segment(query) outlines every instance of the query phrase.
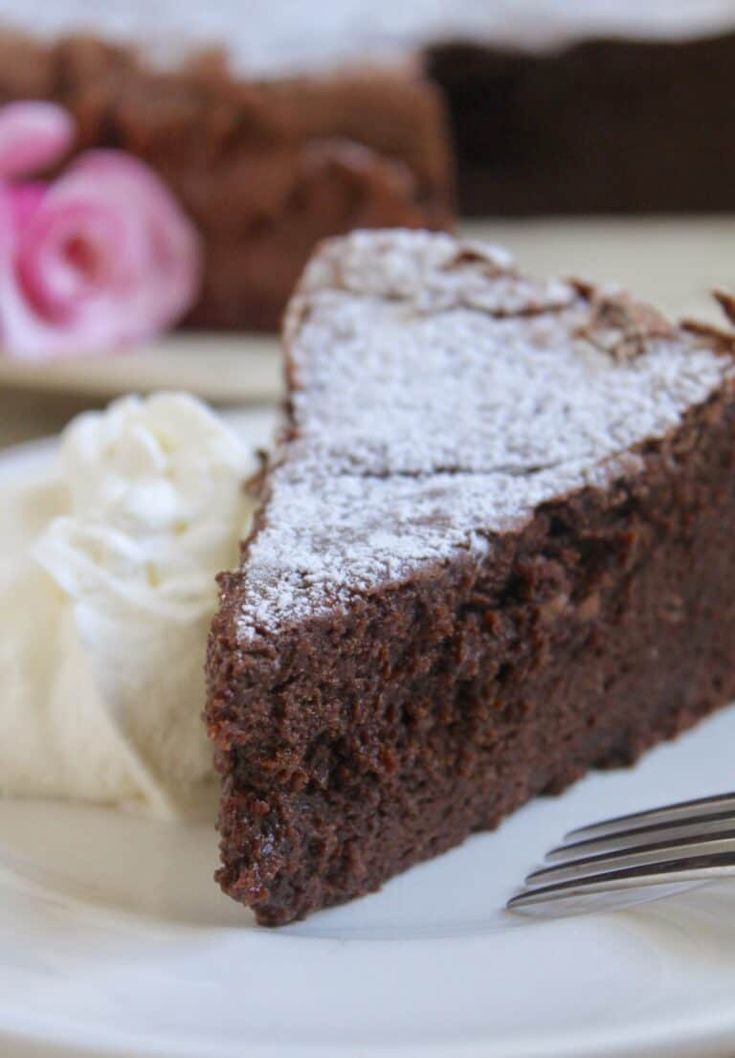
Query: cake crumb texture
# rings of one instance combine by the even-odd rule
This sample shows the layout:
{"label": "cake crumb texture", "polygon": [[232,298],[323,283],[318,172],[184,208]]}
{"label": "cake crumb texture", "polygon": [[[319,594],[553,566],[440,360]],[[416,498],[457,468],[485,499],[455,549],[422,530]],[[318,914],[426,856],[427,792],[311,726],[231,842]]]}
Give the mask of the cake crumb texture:
{"label": "cake crumb texture", "polygon": [[221,601],[209,644],[207,721],[222,779],[220,885],[267,924],[279,924],[377,888],[394,874],[488,828],[535,794],[560,791],[591,768],[630,763],[651,745],[684,729],[735,694],[735,558],[730,539],[735,512],[735,412],[732,339],[672,323],[627,295],[580,282],[538,281],[520,275],[505,252],[426,233],[377,231],[326,243],[309,266],[286,317],[285,340],[290,391],[286,423],[261,480],[262,506],[238,569],[220,577]]}

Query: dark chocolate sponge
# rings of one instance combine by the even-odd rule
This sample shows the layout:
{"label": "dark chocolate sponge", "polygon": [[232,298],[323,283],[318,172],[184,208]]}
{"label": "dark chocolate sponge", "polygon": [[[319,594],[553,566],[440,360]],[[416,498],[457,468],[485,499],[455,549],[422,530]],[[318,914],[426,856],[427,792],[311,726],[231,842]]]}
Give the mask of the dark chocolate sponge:
{"label": "dark chocolate sponge", "polygon": [[221,602],[209,645],[207,722],[222,777],[220,885],[254,910],[260,922],[277,924],[375,889],[391,875],[501,821],[502,817],[537,793],[560,790],[592,767],[628,763],[654,743],[675,734],[735,695],[735,402],[732,340],[706,328],[672,325],[648,305],[577,282],[536,282],[520,276],[502,251],[427,233],[363,232],[327,243],[311,262],[287,314],[285,332],[290,398],[283,440],[262,477],[263,505],[238,570],[221,577]]}

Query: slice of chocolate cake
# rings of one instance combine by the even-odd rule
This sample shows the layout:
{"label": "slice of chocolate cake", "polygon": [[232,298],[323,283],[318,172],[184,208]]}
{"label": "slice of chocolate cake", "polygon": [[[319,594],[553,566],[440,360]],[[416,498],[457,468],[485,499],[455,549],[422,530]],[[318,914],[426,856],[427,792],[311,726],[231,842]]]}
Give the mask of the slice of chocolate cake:
{"label": "slice of chocolate cake", "polygon": [[207,720],[222,778],[220,884],[229,895],[253,908],[260,922],[276,925],[377,888],[390,876],[463,840],[472,831],[490,828],[535,794],[559,791],[593,767],[628,763],[657,741],[672,736],[735,695],[735,347],[728,336],[704,328],[673,326],[649,306],[578,282],[536,282],[519,275],[503,252],[430,233],[364,232],[327,243],[309,265],[287,315],[285,333],[290,399],[282,443],[263,476],[263,505],[237,571],[221,577],[221,605],[209,643]]}

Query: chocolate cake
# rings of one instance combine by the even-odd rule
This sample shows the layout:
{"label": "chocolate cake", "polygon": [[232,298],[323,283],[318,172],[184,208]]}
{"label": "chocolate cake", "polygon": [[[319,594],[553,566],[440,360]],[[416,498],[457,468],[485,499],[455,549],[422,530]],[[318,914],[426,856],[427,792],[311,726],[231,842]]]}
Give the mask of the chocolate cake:
{"label": "chocolate cake", "polygon": [[45,98],[64,104],[74,114],[80,128],[80,148],[95,146],[123,148],[144,159],[163,177],[202,232],[205,252],[204,290],[188,322],[199,327],[276,329],[289,294],[317,240],[358,227],[448,227],[452,216],[452,174],[443,107],[437,90],[409,67],[252,80],[234,76],[219,52],[205,53],[169,68],[158,68],[134,49],[83,36],[61,37],[49,43],[5,29],[0,35],[0,102],[21,98]]}
{"label": "chocolate cake", "polygon": [[673,325],[649,305],[582,283],[526,279],[502,251],[435,233],[361,232],[328,243],[312,258],[285,318],[289,410],[280,443],[260,479],[263,503],[238,570],[221,575],[221,602],[209,642],[207,722],[222,779],[220,884],[226,893],[252,908],[261,923],[276,925],[377,888],[395,873],[454,846],[473,831],[495,828],[504,816],[537,794],[560,791],[591,768],[631,763],[651,745],[676,734],[735,695],[735,344],[729,335],[695,324]]}
{"label": "chocolate cake", "polygon": [[731,103],[735,90],[735,31],[678,40],[589,38],[535,51],[468,40],[447,41],[427,50],[427,72],[447,95],[458,162],[461,211],[474,215],[497,214],[656,212],[710,212],[735,210],[735,146]]}

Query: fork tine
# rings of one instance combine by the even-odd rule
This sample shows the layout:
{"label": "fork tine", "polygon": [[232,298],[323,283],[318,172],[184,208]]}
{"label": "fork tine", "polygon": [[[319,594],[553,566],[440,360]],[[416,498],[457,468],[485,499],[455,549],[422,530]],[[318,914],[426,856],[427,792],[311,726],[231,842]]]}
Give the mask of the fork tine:
{"label": "fork tine", "polygon": [[602,855],[586,856],[537,869],[527,876],[525,884],[535,886],[542,883],[572,879],[587,875],[599,875],[611,870],[640,865],[653,864],[672,859],[686,859],[697,856],[725,853],[735,854],[735,830],[728,830],[715,835],[700,835],[650,843],[633,848],[627,847],[613,850]]}
{"label": "fork tine", "polygon": [[679,820],[695,821],[712,819],[716,817],[724,819],[735,815],[735,792],[659,807],[644,811],[613,818],[575,829],[568,833],[565,840],[580,840],[610,834],[622,830],[627,830],[639,825],[659,824]]}
{"label": "fork tine", "polygon": [[535,905],[553,902],[564,898],[602,894],[647,886],[699,881],[735,874],[735,852],[679,858],[665,859],[648,864],[617,869],[600,874],[589,874],[576,878],[526,888],[509,900],[507,904],[508,910],[522,911]]}
{"label": "fork tine", "polygon": [[722,819],[719,815],[705,820],[676,819],[661,823],[654,823],[625,830],[619,830],[599,836],[564,843],[551,849],[546,855],[545,859],[550,862],[562,862],[584,856],[590,856],[618,849],[631,849],[658,841],[673,840],[681,838],[720,834],[728,827],[735,827],[735,816],[728,813]]}

